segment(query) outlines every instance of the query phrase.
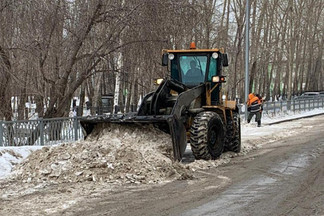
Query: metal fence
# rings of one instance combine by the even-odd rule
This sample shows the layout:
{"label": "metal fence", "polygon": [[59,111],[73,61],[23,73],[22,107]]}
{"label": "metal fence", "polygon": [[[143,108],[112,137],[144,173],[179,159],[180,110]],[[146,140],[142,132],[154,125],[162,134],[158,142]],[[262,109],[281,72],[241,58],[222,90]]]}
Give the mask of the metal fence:
{"label": "metal fence", "polygon": [[[7,146],[39,145],[52,145],[67,142],[71,142],[84,139],[84,138],[80,124],[80,117],[73,117],[69,118],[63,118],[41,119],[33,120],[11,121],[0,121],[0,147]],[[274,115],[277,113],[285,113],[289,111],[295,112],[304,111],[320,108],[324,108],[324,98],[316,98],[318,99],[284,101],[274,102],[264,102],[264,109],[263,113]],[[241,114],[244,114],[244,105],[240,105]]]}
{"label": "metal fence", "polygon": [[35,145],[52,145],[65,142],[69,142],[78,140],[83,139],[83,135],[79,120],[76,116],[72,118],[59,118],[45,119],[13,121],[0,121],[0,146],[12,146]]}
{"label": "metal fence", "polygon": [[[318,108],[324,108],[324,98],[315,98],[313,99],[293,100],[283,101],[265,102],[263,105],[263,113],[276,115],[274,114],[278,113],[282,113],[295,112],[307,111],[312,110]],[[241,105],[241,114],[245,113],[244,105]]]}

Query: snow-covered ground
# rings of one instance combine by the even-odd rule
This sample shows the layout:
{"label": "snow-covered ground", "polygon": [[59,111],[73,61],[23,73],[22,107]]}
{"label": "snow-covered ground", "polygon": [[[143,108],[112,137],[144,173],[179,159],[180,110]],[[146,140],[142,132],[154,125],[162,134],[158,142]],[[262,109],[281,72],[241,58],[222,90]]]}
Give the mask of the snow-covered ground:
{"label": "snow-covered ground", "polygon": [[[272,137],[274,141],[279,138],[278,135],[283,136],[287,135],[291,135],[295,132],[289,129],[290,128],[296,127],[296,123],[293,121],[285,123],[285,129],[287,129],[285,133],[281,133],[283,129],[281,125],[269,125],[271,124],[280,121],[304,117],[319,114],[324,114],[324,109],[315,109],[315,110],[298,113],[277,114],[276,116],[266,115],[262,116],[262,127],[257,127],[255,122],[252,121],[249,125],[243,119],[242,124],[242,132],[241,130],[242,138],[242,142],[250,142],[254,139],[260,139],[260,137]],[[15,165],[21,162],[32,152],[43,147],[39,146],[20,146],[18,147],[0,147],[0,179],[6,178],[10,173]]]}
{"label": "snow-covered ground", "polygon": [[[245,138],[249,138],[249,139],[254,136],[256,137],[273,135],[276,136],[276,134],[284,129],[287,129],[291,127],[295,126],[296,123],[292,121],[290,122],[284,123],[286,128],[282,128],[282,125],[277,125],[273,123],[284,121],[302,118],[305,117],[320,114],[324,114],[324,109],[322,108],[320,109],[314,109],[314,110],[297,113],[289,112],[285,114],[283,113],[278,113],[274,116],[271,115],[273,114],[266,115],[265,113],[262,117],[262,127],[258,128],[256,122],[254,122],[254,117],[252,120],[249,125],[243,120],[241,126],[242,124],[241,134],[243,142]],[[293,131],[290,132],[293,133]],[[269,125],[272,124],[274,125]]]}

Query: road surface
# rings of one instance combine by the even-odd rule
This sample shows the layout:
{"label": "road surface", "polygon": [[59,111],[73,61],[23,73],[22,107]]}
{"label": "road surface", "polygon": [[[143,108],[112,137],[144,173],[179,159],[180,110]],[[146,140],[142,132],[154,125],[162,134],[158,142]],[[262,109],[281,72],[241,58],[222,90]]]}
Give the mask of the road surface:
{"label": "road surface", "polygon": [[[103,215],[107,214],[116,215],[324,215],[324,115],[318,117],[300,120],[303,126],[295,129],[300,131],[297,136],[290,137],[267,144],[246,156],[234,158],[229,164],[206,171],[198,171],[199,175],[193,180],[173,182],[160,187],[158,186],[147,190],[139,189],[129,189],[113,195],[108,194],[97,200],[84,203],[89,209],[76,213],[82,215]],[[306,133],[304,128],[308,128]]]}
{"label": "road surface", "polygon": [[[298,120],[299,124],[294,129],[296,133],[286,138],[272,139],[260,137],[257,141],[264,143],[262,147],[247,154],[232,158],[230,163],[205,170],[195,170],[194,179],[179,180],[159,185],[124,186],[117,189],[110,188],[109,185],[97,183],[93,188],[94,183],[84,184],[71,184],[30,187],[19,185],[14,182],[4,182],[0,184],[0,215],[123,215],[238,215],[324,215],[324,115],[316,117]],[[279,124],[284,130],[286,123]],[[190,158],[185,162],[190,163]]]}

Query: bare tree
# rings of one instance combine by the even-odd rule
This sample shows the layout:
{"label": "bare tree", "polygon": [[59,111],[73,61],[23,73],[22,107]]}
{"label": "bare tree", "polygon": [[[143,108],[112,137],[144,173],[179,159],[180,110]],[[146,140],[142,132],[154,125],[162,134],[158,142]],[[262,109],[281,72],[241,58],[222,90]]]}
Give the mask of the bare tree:
{"label": "bare tree", "polygon": [[[230,65],[224,72],[228,77],[227,87],[228,94],[233,98],[237,96],[244,98],[244,46],[245,1],[235,0],[218,1],[214,0],[167,0],[163,1],[155,0],[104,1],[100,0],[89,1],[83,0],[74,1],[60,0],[28,0],[24,1],[4,0],[0,2],[0,21],[1,25],[0,38],[0,98],[5,102],[1,108],[1,118],[9,120],[13,118],[11,98],[15,97],[18,102],[18,118],[23,119],[28,117],[24,112],[25,103],[33,100],[36,104],[39,117],[52,117],[67,116],[70,110],[72,97],[79,95],[81,110],[87,96],[93,106],[99,106],[101,95],[118,92],[120,97],[118,104],[125,112],[133,110],[141,97],[154,89],[153,79],[168,76],[167,71],[160,65],[161,49],[186,49],[191,41],[195,41],[199,48],[224,47],[229,55]],[[251,0],[250,91],[255,91],[274,99],[276,95],[292,95],[311,90],[323,90],[323,34],[324,18],[323,14],[324,2],[315,0],[305,1],[261,1]],[[121,77],[118,90],[115,84],[117,75]],[[121,55],[121,63],[117,65],[115,59]]]}

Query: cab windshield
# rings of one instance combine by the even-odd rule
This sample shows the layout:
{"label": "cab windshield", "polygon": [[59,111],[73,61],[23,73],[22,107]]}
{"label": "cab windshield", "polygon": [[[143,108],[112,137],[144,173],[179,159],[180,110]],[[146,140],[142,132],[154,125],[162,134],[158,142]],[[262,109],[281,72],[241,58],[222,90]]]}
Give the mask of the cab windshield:
{"label": "cab windshield", "polygon": [[198,85],[205,80],[205,76],[207,67],[207,56],[192,56],[187,55],[189,56],[180,56],[179,61],[180,68],[182,76],[182,81],[184,84],[189,86]]}

